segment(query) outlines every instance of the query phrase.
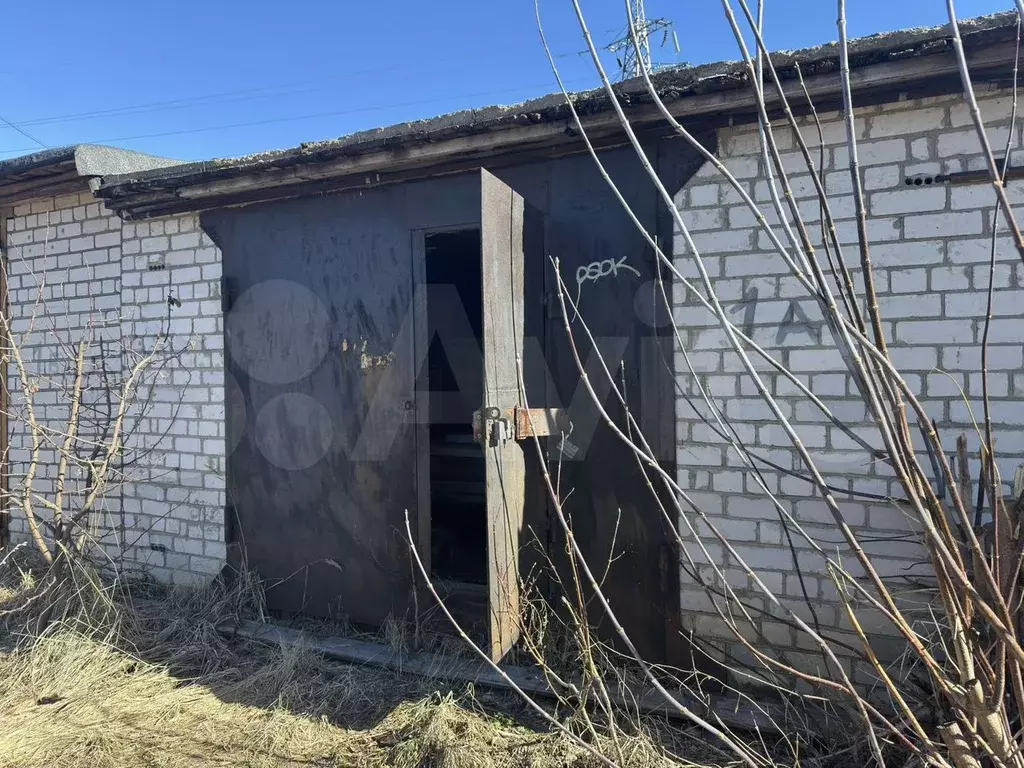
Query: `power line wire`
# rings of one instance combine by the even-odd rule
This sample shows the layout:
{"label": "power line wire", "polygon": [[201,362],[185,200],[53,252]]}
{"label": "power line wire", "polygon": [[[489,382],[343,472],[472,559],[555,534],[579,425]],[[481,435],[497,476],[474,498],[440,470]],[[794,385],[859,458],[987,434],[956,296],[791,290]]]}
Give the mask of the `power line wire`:
{"label": "power line wire", "polygon": [[[309,93],[338,88],[355,79],[366,80],[365,76],[378,74],[392,70],[403,70],[407,67],[369,69],[350,73],[341,79],[331,78],[326,85],[323,79],[312,79],[261,87],[220,92],[185,98],[125,105],[120,107],[21,120],[10,125],[23,127],[133,114],[140,114],[185,108],[203,102],[217,99],[220,104],[227,98],[230,102],[239,102],[248,100]],[[464,60],[465,55],[434,58],[433,63],[451,60]],[[556,59],[578,56],[580,52],[557,54]],[[302,89],[298,86],[311,86]]]}
{"label": "power line wire", "polygon": [[[540,85],[525,85],[511,88],[436,98],[384,104],[358,108],[291,116],[261,120],[177,130],[129,136],[110,137],[79,142],[98,144],[133,141],[137,140],[198,133],[284,123],[303,120],[354,114],[368,113],[449,101],[453,99],[468,99],[543,87],[548,83]],[[0,150],[0,154],[11,154],[32,151],[34,147],[7,150]],[[566,81],[570,83],[579,82],[590,77]]]}
{"label": "power line wire", "polygon": [[40,146],[45,149],[49,149],[49,146],[36,137],[24,130],[1,115],[0,116],[0,122],[2,122],[6,125]]}

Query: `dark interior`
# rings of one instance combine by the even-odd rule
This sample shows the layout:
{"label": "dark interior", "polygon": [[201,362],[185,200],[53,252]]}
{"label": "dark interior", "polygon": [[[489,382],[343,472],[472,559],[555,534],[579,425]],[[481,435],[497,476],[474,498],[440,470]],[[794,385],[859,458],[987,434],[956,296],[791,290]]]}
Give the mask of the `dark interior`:
{"label": "dark interior", "polygon": [[[486,521],[485,462],[482,447],[472,439],[472,413],[483,405],[482,322],[482,278],[479,228],[426,235],[426,277],[428,284],[454,286],[469,323],[453,322],[453,308],[439,301],[428,300],[428,390],[430,394],[430,457],[431,560],[433,575],[440,579],[476,584],[486,584]],[[474,343],[452,343],[452,336],[457,342],[471,332]],[[446,326],[446,332],[440,334],[438,329]]]}

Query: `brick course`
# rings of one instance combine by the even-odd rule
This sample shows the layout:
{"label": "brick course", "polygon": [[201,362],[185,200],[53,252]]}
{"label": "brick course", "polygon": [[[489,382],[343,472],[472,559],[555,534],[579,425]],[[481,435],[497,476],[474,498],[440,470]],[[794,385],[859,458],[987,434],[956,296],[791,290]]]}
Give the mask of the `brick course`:
{"label": "brick course", "polygon": [[[68,362],[58,343],[76,342],[91,323],[97,340],[87,367],[88,403],[102,404],[104,371],[117,388],[138,356],[159,346],[158,365],[145,377],[126,420],[127,438],[124,455],[134,460],[113,477],[98,514],[94,534],[108,560],[124,569],[142,568],[161,580],[179,583],[206,582],[225,562],[224,507],[223,330],[219,300],[220,255],[193,215],[136,224],[123,222],[85,192],[61,197],[32,200],[16,206],[7,220],[7,257],[11,322],[38,391],[35,396],[38,419],[47,427],[63,431],[68,419],[67,380],[51,379],[67,371]],[[28,462],[29,435],[16,417],[11,420],[11,488],[16,492]],[[57,468],[57,450],[44,449],[36,487],[42,494],[52,494]],[[12,406],[17,415],[24,401],[14,364],[7,370]],[[9,524],[14,541],[27,537],[27,524],[15,509]],[[102,418],[83,424],[85,435],[98,433]],[[83,476],[72,476],[72,489],[81,487]]]}
{"label": "brick course", "polygon": [[[965,397],[976,415],[981,414],[979,361],[995,197],[989,184],[964,187],[913,183],[915,177],[982,168],[980,149],[962,98],[952,95],[858,110],[857,127],[869,217],[868,228],[886,334],[896,363],[940,428],[949,452],[960,432],[977,442]],[[878,448],[882,445],[814,302],[809,299],[738,196],[708,163],[675,197],[685,222],[700,224],[693,237],[730,319],[740,326],[754,300],[752,336],[795,374],[862,438]],[[783,585],[782,595],[801,595],[793,556],[781,535],[780,516],[731,448],[713,433],[681,396],[677,404],[679,481],[769,585]],[[801,463],[789,440],[760,397],[708,311],[678,282],[674,289],[674,313],[691,362],[725,414],[734,420],[747,446],[784,467],[799,471]],[[1024,459],[1021,313],[1024,306],[1024,273],[1008,237],[1000,235],[995,276],[994,317],[990,332],[990,381],[1003,480],[1008,483]],[[902,496],[894,476],[785,380],[754,361],[831,485],[882,495]],[[884,575],[900,576],[922,558],[907,517],[894,502],[861,500],[839,495],[847,521],[863,534]],[[821,114],[826,144],[824,175],[846,261],[853,269],[860,294],[859,263],[845,132],[840,113]],[[855,564],[823,502],[805,481],[761,465],[764,481],[799,523],[848,567]],[[720,130],[718,154],[773,222],[777,222],[763,174],[756,125]],[[803,579],[823,625],[844,626],[843,611],[821,555],[791,528]],[[683,620],[697,632],[720,632],[704,591],[683,573]],[[1006,146],[1011,101],[997,91],[980,99],[995,147]],[[793,192],[811,221],[819,220],[809,171],[791,164]],[[730,557],[716,545],[710,547],[726,574],[756,605],[765,603]],[[677,231],[673,256],[680,271],[699,286],[693,261]],[[679,350],[675,367],[685,392],[698,394]],[[812,157],[818,160],[818,130],[803,120]],[[797,641],[784,626],[764,621],[784,644]],[[792,129],[779,123],[774,131],[786,148],[793,145]],[[1012,201],[1024,201],[1024,181],[1008,184]],[[1020,123],[1013,127],[1012,147],[1021,146]],[[820,249],[821,227],[810,225],[811,236]],[[705,230],[703,222],[727,221],[720,230]],[[806,315],[792,314],[792,299]]]}

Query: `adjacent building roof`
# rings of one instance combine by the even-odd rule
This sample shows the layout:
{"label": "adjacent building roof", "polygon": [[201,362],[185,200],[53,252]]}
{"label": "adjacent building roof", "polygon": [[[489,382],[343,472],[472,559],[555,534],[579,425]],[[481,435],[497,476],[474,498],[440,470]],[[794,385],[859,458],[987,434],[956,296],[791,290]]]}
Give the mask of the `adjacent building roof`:
{"label": "adjacent building roof", "polygon": [[[513,106],[495,106],[356,133],[342,138],[236,158],[127,169],[105,177],[96,194],[129,219],[388,183],[404,180],[584,151],[563,95],[555,94]],[[948,25],[868,36],[850,42],[851,84],[857,100],[884,101],[910,89],[949,93],[961,88]],[[692,124],[706,127],[753,118],[756,106],[742,61],[665,69],[654,76],[656,88],[674,114]],[[818,107],[835,106],[840,96],[839,46],[834,43],[796,51],[774,53],[771,59],[794,105],[805,103],[799,74]],[[1017,14],[1010,12],[960,22],[973,77],[1005,79],[1017,55]],[[623,135],[604,89],[573,94],[573,102],[592,140],[603,147],[623,143]],[[642,81],[629,81],[616,85],[617,94],[638,130],[667,130]],[[781,102],[773,87],[766,90],[769,107],[777,109]]]}
{"label": "adjacent building roof", "polygon": [[178,161],[123,149],[99,145],[80,144],[44,150],[28,155],[0,161],[0,205],[9,205],[29,198],[64,194],[88,188],[90,181],[97,187],[99,177],[131,174],[176,165]]}

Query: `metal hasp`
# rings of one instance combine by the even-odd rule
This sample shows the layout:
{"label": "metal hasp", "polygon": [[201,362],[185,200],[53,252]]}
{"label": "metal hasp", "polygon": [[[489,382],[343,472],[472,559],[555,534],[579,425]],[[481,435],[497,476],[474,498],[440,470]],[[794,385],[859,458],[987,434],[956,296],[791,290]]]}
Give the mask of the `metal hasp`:
{"label": "metal hasp", "polygon": [[565,434],[570,431],[568,427],[568,413],[562,408],[523,408],[517,406],[514,410],[514,420],[516,440],[524,440],[534,437],[542,437]]}
{"label": "metal hasp", "polygon": [[484,408],[473,412],[473,429],[474,439],[486,447],[511,439],[522,441],[535,437],[544,437],[561,434],[568,431],[567,414],[563,408],[527,408],[516,406],[510,409],[503,410],[493,407]]}

